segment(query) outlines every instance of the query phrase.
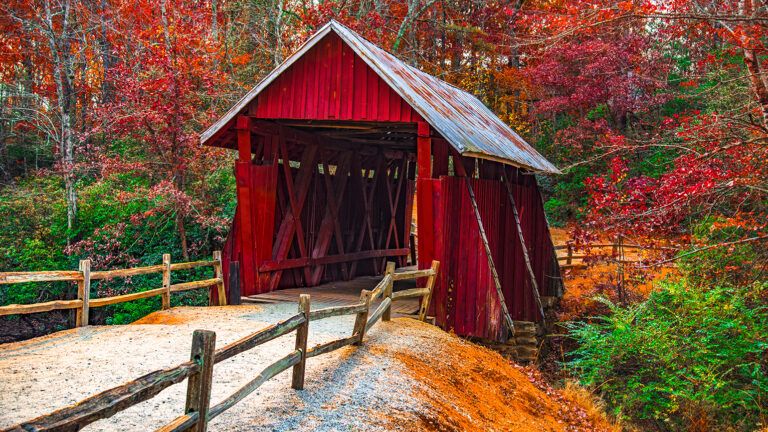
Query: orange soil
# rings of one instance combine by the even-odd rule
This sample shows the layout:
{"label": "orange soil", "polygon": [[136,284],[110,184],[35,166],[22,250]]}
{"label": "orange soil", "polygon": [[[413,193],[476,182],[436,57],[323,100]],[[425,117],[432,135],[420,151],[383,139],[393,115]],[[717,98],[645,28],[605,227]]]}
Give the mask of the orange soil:
{"label": "orange soil", "polygon": [[158,311],[144,317],[132,323],[137,325],[142,324],[168,324],[166,325],[182,324],[190,320],[189,318],[174,314],[168,313],[170,311]]}
{"label": "orange soil", "polygon": [[[585,268],[573,268],[564,270],[565,293],[562,302],[562,307],[559,319],[564,320],[569,320],[589,313],[593,305],[593,299],[599,292],[600,286],[609,287],[616,284],[618,279],[618,269],[617,264],[600,260],[591,263]],[[663,267],[633,271],[633,264],[625,264],[625,285],[632,295],[638,298],[647,297],[657,283],[668,278],[674,278],[677,273],[673,267]],[[551,228],[550,231],[554,245],[565,244],[570,238],[567,230],[560,228]],[[629,260],[637,260],[651,257],[652,251],[630,250],[625,250],[625,258]],[[610,247],[588,251],[594,255],[610,255]],[[610,239],[601,237],[600,242],[611,243]],[[586,251],[577,251],[576,254],[584,254]],[[559,255],[563,255],[565,251],[559,251]],[[581,262],[580,259],[573,262]]]}
{"label": "orange soil", "polygon": [[154,324],[158,324],[173,325],[189,323],[198,320],[207,320],[214,319],[218,321],[228,321],[237,320],[239,313],[253,313],[261,310],[261,307],[251,304],[245,304],[241,305],[230,305],[226,307],[210,307],[200,308],[176,307],[166,310],[162,310],[154,312],[132,323],[133,325]]}
{"label": "orange soil", "polygon": [[[400,430],[439,431],[472,431],[476,430],[503,431],[619,431],[618,427],[610,423],[599,408],[595,407],[583,394],[575,391],[557,390],[549,387],[534,369],[515,365],[495,352],[462,340],[455,336],[451,336],[441,345],[440,352],[424,355],[408,352],[392,353],[415,379],[425,385],[419,389],[417,396],[431,407],[428,414],[419,414],[420,424],[400,421],[397,416],[389,419]],[[401,320],[399,324],[424,325],[420,322]]]}

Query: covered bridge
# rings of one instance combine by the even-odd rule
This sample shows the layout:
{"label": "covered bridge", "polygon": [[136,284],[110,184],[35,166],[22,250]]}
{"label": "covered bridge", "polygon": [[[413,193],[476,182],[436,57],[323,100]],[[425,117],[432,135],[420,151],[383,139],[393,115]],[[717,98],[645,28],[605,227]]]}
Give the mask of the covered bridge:
{"label": "covered bridge", "polygon": [[472,95],[408,65],[341,24],[332,20],[308,39],[300,49],[266,77],[200,137],[204,145],[236,149],[237,210],[224,251],[225,270],[230,260],[240,262],[243,296],[290,287],[308,286],[383,272],[387,259],[405,267],[410,259],[414,195],[418,214],[416,254],[419,268],[428,268],[433,259],[440,261],[440,275],[430,307],[438,325],[462,335],[499,340],[507,339],[510,320],[541,321],[541,297],[560,296],[562,285],[534,173],[555,173],[559,171]]}

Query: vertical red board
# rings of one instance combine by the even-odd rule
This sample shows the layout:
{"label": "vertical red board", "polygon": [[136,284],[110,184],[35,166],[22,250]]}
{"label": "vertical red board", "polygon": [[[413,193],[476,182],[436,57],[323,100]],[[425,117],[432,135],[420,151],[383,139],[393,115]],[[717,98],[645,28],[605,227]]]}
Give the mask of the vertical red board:
{"label": "vertical red board", "polygon": [[[442,199],[443,193],[443,184],[436,180],[433,184],[433,192],[434,224],[434,229],[435,233],[434,240],[434,249],[437,251],[445,251],[445,241],[446,231],[450,228],[443,223],[445,213],[440,207],[445,205],[445,200]],[[445,279],[444,272],[439,272],[436,285],[433,289],[433,293],[432,304],[437,305],[435,309],[440,309],[432,313],[435,317],[439,314],[444,314],[444,307],[445,293],[443,289],[445,283],[440,283]],[[445,262],[444,253],[434,257],[437,261]]]}
{"label": "vertical red board", "polygon": [[443,139],[434,139],[432,148],[433,160],[433,176],[436,178],[440,178],[441,176],[448,175],[448,167],[449,163],[448,160],[449,150],[447,141]]}
{"label": "vertical red board", "polygon": [[382,81],[373,69],[367,68],[367,109],[369,120],[379,120],[378,115],[379,83]]}
{"label": "vertical red board", "polygon": [[320,51],[320,62],[318,86],[317,90],[318,94],[317,117],[320,118],[330,118],[328,114],[328,106],[330,102],[329,93],[330,93],[331,63],[330,53],[331,39],[324,39],[319,43]]}
{"label": "vertical red board", "polygon": [[353,112],[357,113],[355,119],[360,120],[364,120],[368,119],[367,102],[368,85],[367,81],[368,71],[369,68],[363,59],[356,55],[354,57],[354,88],[355,88],[353,101],[354,105]]}
{"label": "vertical red board", "polygon": [[277,177],[277,165],[252,165],[251,169],[253,182],[252,199],[256,206],[254,211],[255,217],[255,240],[257,251],[256,258],[259,265],[265,261],[273,258],[271,253],[273,246],[274,229]]}
{"label": "vertical red board", "polygon": [[378,86],[379,92],[377,103],[378,106],[377,111],[377,120],[382,121],[386,121],[390,120],[390,95],[391,91],[389,86],[379,79],[380,82]]}
{"label": "vertical red board", "polygon": [[341,103],[340,99],[342,70],[344,66],[342,59],[342,42],[339,38],[332,39],[332,50],[331,63],[332,67],[331,72],[331,87],[330,102],[329,117],[336,118],[341,118]]}
{"label": "vertical red board", "polygon": [[298,59],[260,92],[257,106],[252,110],[257,118],[279,118],[325,120],[334,119],[403,122],[420,121],[421,119],[413,110],[372,68],[335,34],[330,33]]}
{"label": "vertical red board", "polygon": [[398,94],[394,90],[390,90],[389,95],[389,112],[388,119],[391,121],[410,121],[410,119],[406,120],[402,120],[401,115],[401,102],[402,100]]}
{"label": "vertical red board", "polygon": [[435,257],[434,244],[434,227],[432,223],[423,223],[423,221],[434,222],[433,207],[433,183],[431,173],[431,148],[430,127],[425,123],[419,123],[418,127],[417,148],[417,162],[418,166],[417,177],[417,203],[418,219],[419,223],[417,224],[419,244],[417,250],[418,255],[417,257],[419,268],[430,268],[431,262]]}
{"label": "vertical red board", "polygon": [[[304,95],[305,102],[304,109],[297,113],[297,117],[307,117],[316,116],[317,93],[316,90],[316,75],[319,69],[318,62],[318,50],[314,49],[304,55],[301,62],[307,65],[305,69],[306,73],[302,77],[305,83],[306,95]],[[296,64],[290,69],[292,73],[298,73],[298,65]],[[271,103],[271,101],[266,101],[262,103]],[[262,116],[260,112],[256,114]],[[271,85],[266,88],[271,87]]]}
{"label": "vertical red board", "polygon": [[341,59],[342,65],[341,69],[340,98],[340,104],[341,110],[340,119],[349,120],[352,118],[352,113],[354,94],[354,70],[355,54],[347,45],[342,43],[341,46]]}
{"label": "vertical red board", "polygon": [[241,234],[242,256],[241,268],[242,270],[241,278],[243,295],[249,295],[255,292],[255,283],[254,276],[256,271],[254,258],[255,246],[253,243],[253,234],[251,213],[252,209],[252,203],[250,193],[250,161],[236,161],[236,176],[239,210]]}

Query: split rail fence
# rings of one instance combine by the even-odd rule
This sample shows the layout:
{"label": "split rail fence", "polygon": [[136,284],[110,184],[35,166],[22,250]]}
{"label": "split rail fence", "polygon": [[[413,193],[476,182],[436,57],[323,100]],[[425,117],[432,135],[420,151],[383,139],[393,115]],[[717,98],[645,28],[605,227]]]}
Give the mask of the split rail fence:
{"label": "split rail fence", "polygon": [[[162,296],[162,309],[169,309],[171,293],[216,286],[220,306],[227,304],[223,281],[221,255],[220,251],[215,251],[211,261],[202,261],[171,263],[170,254],[163,254],[163,264],[133,268],[102,271],[91,271],[91,261],[87,259],[79,261],[79,271],[0,272],[0,284],[11,284],[33,282],[73,281],[78,284],[77,299],[52,301],[30,304],[12,304],[0,307],[0,316],[7,315],[36,313],[57,310],[76,309],[76,327],[88,325],[90,309],[156,296]],[[103,298],[90,298],[91,281],[123,277],[128,277],[162,272],[162,287],[144,291]],[[214,267],[214,277],[210,279],[171,284],[171,271],[187,270],[201,267]]]}
{"label": "split rail fence", "polygon": [[[368,330],[380,320],[390,321],[392,302],[407,298],[421,298],[419,318],[426,321],[427,309],[439,269],[439,262],[434,260],[430,269],[395,273],[395,264],[388,261],[385,275],[373,290],[363,290],[357,304],[311,310],[309,294],[300,295],[298,314],[240,339],[221,348],[215,350],[215,332],[197,329],[193,335],[190,360],[174,367],[152,372],[132,381],[90,397],[75,404],[9,428],[5,431],[75,431],[98,420],[107,418],[134,405],[152,398],[168,387],[187,380],[187,390],[184,414],[157,430],[162,432],[179,431],[205,431],[209,422],[242,400],[274,376],[293,367],[292,388],[301,390],[304,386],[306,360],[352,344],[361,345]],[[294,331],[296,335],[295,349],[264,369],[241,388],[215,405],[210,405],[213,365]],[[343,315],[357,315],[351,336],[317,345],[308,349],[309,322]],[[393,292],[394,280],[417,279],[426,280],[426,287]],[[371,304],[379,298],[383,299],[371,314]]]}
{"label": "split rail fence", "polygon": [[557,255],[558,261],[565,261],[559,265],[562,269],[584,267],[583,261],[579,262],[574,262],[577,260],[582,260],[590,255],[586,253],[574,253],[584,250],[611,248],[611,255],[617,257],[617,261],[621,263],[629,263],[638,261],[625,259],[624,250],[676,250],[675,248],[658,246],[647,246],[636,244],[629,244],[625,243],[623,238],[619,237],[615,243],[593,244],[582,245],[578,247],[570,242],[566,244],[554,246],[555,251],[566,251],[565,255]]}

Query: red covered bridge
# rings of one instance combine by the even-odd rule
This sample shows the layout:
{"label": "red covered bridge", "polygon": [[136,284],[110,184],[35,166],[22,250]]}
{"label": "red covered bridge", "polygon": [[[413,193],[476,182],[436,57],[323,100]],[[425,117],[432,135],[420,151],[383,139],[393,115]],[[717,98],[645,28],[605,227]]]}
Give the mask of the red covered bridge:
{"label": "red covered bridge", "polygon": [[409,262],[414,190],[418,209],[417,258],[419,268],[427,268],[434,258],[442,263],[431,309],[438,325],[461,334],[505,341],[510,320],[540,321],[540,297],[560,296],[562,285],[534,173],[558,173],[557,169],[515,133],[475,97],[447,83],[411,67],[334,20],[319,30],[294,54],[256,86],[200,138],[204,145],[236,149],[237,210],[224,252],[225,270],[230,259],[240,261],[243,296],[289,287],[314,286],[327,281],[346,280],[362,275],[381,274],[388,259],[405,266]]}

